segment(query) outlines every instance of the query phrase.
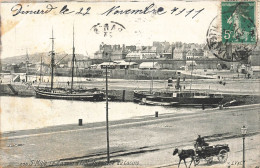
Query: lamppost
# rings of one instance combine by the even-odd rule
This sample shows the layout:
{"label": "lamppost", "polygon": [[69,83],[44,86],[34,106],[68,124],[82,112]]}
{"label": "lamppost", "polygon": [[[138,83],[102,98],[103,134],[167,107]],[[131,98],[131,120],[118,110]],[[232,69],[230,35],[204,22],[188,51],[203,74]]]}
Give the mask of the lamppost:
{"label": "lamppost", "polygon": [[108,111],[108,74],[107,76],[108,71],[108,67],[106,64],[106,123],[107,139],[107,162],[109,165],[110,161],[110,156],[109,147],[110,149],[109,144],[109,126]]}
{"label": "lamppost", "polygon": [[241,129],[241,133],[243,137],[243,168],[245,168],[245,138],[247,131],[247,129],[244,125]]}

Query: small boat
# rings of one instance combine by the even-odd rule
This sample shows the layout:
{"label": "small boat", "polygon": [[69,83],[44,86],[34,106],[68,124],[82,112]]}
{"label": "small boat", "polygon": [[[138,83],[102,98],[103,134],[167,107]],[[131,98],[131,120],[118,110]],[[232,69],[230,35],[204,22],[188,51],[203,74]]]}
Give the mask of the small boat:
{"label": "small boat", "polygon": [[75,56],[74,37],[74,26],[73,29],[73,45],[72,64],[72,72],[71,85],[71,89],[69,90],[54,88],[53,89],[53,84],[54,72],[53,74],[55,64],[54,55],[55,55],[54,50],[54,43],[53,30],[52,33],[52,42],[51,61],[51,88],[39,88],[33,87],[36,93],[36,97],[38,98],[55,99],[74,100],[96,101],[100,101],[104,100],[104,93],[100,91],[94,90],[75,90],[73,88],[74,68]]}

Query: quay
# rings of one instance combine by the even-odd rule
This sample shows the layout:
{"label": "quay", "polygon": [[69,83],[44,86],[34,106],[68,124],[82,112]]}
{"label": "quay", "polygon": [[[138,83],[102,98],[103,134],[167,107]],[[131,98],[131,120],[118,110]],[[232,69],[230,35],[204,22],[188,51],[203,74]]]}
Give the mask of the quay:
{"label": "quay", "polygon": [[[182,148],[193,148],[193,144],[198,134],[204,136],[206,141],[212,144],[228,144],[231,150],[227,162],[222,164],[216,161],[211,165],[214,167],[227,167],[234,161],[239,161],[241,154],[242,142],[240,130],[241,124],[246,124],[248,128],[248,132],[246,144],[247,156],[246,163],[248,167],[259,166],[259,137],[260,133],[259,126],[259,109],[260,105],[244,105],[246,106],[234,107],[222,110],[216,109],[201,110],[195,113],[177,114],[170,114],[160,115],[158,118],[153,116],[146,116],[131,119],[115,121],[110,122],[110,135],[111,163],[114,166],[126,163],[137,163],[133,166],[148,167],[172,167],[178,163],[178,157],[172,156],[172,152],[175,147]],[[106,133],[105,122],[84,124],[80,127],[76,123],[70,125],[54,126],[38,129],[1,133],[0,143],[0,162],[3,167],[10,167],[23,165],[38,161],[38,164],[55,164],[53,166],[63,166],[70,165],[80,167],[90,166],[99,167],[95,164],[100,164],[105,167],[106,153]],[[205,165],[202,161],[198,167]],[[184,133],[183,130],[189,131]]]}
{"label": "quay", "polygon": [[[259,94],[260,89],[259,84],[259,79],[244,79],[226,80],[226,85],[219,84],[219,79],[198,79],[193,81],[192,89],[197,89],[199,90],[216,94],[220,94],[224,96],[223,102],[235,100],[245,102],[241,104],[251,104],[260,103],[260,98]],[[133,100],[134,90],[150,90],[150,85],[151,81],[147,80],[137,80],[109,79],[108,93],[110,97],[115,98],[111,101],[121,101],[132,102]],[[21,82],[13,82],[9,83],[0,83],[0,96],[19,96],[24,97],[29,96],[33,97],[35,94],[34,90],[29,86]],[[100,79],[93,79],[93,80],[80,83],[84,88],[95,88],[102,91],[105,91],[105,82]],[[153,80],[153,90],[160,90],[168,85],[165,80]],[[182,81],[182,85],[188,90],[190,85],[188,80],[186,81]],[[50,83],[43,83],[39,84],[35,83],[34,86],[49,87]],[[61,83],[61,87],[65,88],[68,87],[66,82]]]}

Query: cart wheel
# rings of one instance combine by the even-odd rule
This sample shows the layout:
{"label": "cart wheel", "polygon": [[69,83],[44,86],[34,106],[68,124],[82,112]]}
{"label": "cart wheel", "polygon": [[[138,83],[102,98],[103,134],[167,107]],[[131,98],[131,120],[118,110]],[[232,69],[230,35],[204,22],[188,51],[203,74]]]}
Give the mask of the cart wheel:
{"label": "cart wheel", "polygon": [[225,163],[226,162],[228,157],[228,153],[227,150],[224,149],[220,150],[220,151],[218,155],[218,160],[223,163]]}
{"label": "cart wheel", "polygon": [[213,156],[209,156],[211,157],[206,157],[205,159],[207,162],[207,164],[211,164],[213,161]]}
{"label": "cart wheel", "polygon": [[195,157],[194,160],[194,166],[197,166],[200,162],[200,161],[199,157]]}

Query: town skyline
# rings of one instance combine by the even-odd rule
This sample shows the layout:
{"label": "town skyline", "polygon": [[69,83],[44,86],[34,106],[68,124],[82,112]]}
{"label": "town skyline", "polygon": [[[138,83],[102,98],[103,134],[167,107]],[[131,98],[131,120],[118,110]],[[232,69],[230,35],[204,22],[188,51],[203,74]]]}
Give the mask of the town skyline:
{"label": "town skyline", "polygon": [[[145,47],[153,47],[153,44],[156,43],[170,43],[168,44],[172,47],[173,45],[174,47],[179,44],[183,45],[184,47],[192,45],[197,46],[205,46],[208,44],[204,43],[187,43],[179,41],[174,42],[164,41],[152,41],[151,44],[145,45],[131,45],[133,44],[128,45],[123,43],[119,44],[120,43],[113,44],[115,43],[105,43],[101,42],[101,44],[97,45],[96,50],[95,49],[91,55],[90,54],[86,52],[85,54],[83,53],[78,53],[76,48],[76,52],[75,53],[84,57],[92,59],[95,59],[95,54],[100,50],[100,46],[102,45],[107,46],[111,46],[111,47],[115,46],[119,46],[122,48],[124,45],[126,48],[131,47],[136,47],[136,51],[134,51],[128,50],[128,54],[130,52],[139,52]],[[15,55],[8,57],[0,57],[1,60],[3,60],[14,57],[29,55],[49,53],[52,50],[47,51],[37,52],[30,52],[30,49],[26,48],[28,49],[23,49],[20,55]],[[67,55],[73,54],[68,51],[60,51],[56,52],[56,50],[55,53],[60,54],[69,54]],[[187,50],[189,49],[187,48],[186,48]],[[45,56],[48,57],[48,55]],[[55,50],[55,48],[53,49]]]}

